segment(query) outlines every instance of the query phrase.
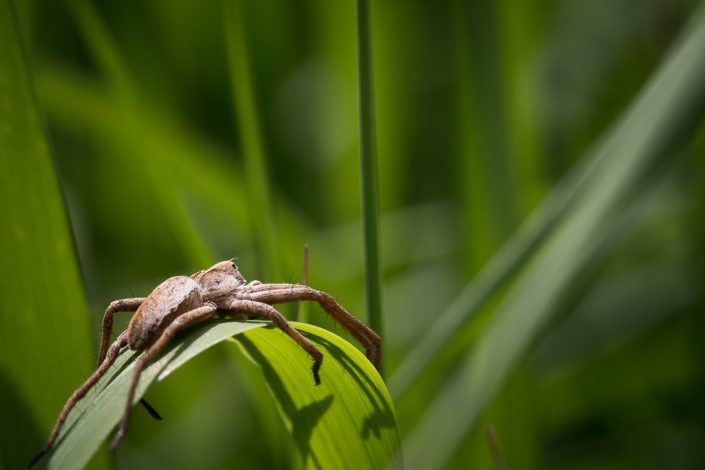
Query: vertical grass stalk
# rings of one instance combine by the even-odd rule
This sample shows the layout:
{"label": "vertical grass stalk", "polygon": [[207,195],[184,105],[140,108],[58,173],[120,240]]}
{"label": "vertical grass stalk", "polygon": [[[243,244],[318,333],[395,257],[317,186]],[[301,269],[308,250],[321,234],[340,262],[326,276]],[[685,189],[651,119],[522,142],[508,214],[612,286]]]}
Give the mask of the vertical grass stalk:
{"label": "vertical grass stalk", "polygon": [[378,213],[379,209],[377,179],[375,117],[370,26],[369,5],[368,0],[357,0],[358,73],[360,135],[360,149],[363,223],[365,262],[365,282],[368,319],[371,328],[383,337],[382,296],[380,256],[379,247],[379,228]]}
{"label": "vertical grass stalk", "polygon": [[[92,363],[90,327],[75,247],[45,124],[34,89],[34,81],[14,4],[11,0],[0,0],[0,143],[0,211],[3,227],[0,231],[0,257],[4,276],[0,288],[0,421],[0,468],[24,468],[29,458],[41,448],[65,395],[72,391],[74,378],[90,370]],[[104,460],[95,464],[97,468],[108,468]]]}
{"label": "vertical grass stalk", "polygon": [[114,121],[124,123],[121,148],[113,150],[123,164],[138,166],[145,174],[146,184],[150,184],[171,227],[174,239],[193,267],[202,266],[213,261],[213,255],[187,214],[182,201],[179,185],[171,176],[171,156],[155,138],[150,120],[153,110],[144,98],[116,39],[111,33],[105,20],[100,14],[94,2],[87,0],[71,0],[66,2],[67,10],[75,22],[84,44],[114,95],[115,105],[111,111]]}
{"label": "vertical grass stalk", "polygon": [[224,28],[230,75],[233,101],[238,130],[241,139],[251,207],[251,218],[256,247],[263,260],[260,264],[258,275],[275,279],[279,277],[278,247],[270,196],[266,165],[265,148],[263,141],[249,56],[245,29],[245,21],[243,21],[244,7],[239,0],[223,0]]}

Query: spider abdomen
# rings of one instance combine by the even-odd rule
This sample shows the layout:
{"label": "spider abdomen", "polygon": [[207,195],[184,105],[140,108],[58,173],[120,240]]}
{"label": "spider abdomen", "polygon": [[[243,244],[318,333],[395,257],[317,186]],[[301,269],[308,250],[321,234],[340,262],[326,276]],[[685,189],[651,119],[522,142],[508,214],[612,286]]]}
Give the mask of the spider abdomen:
{"label": "spider abdomen", "polygon": [[187,276],[176,276],[166,280],[156,287],[139,307],[129,323],[128,330],[128,344],[131,350],[140,350],[144,349],[155,341],[169,324],[180,315],[203,305],[203,301],[197,283]]}

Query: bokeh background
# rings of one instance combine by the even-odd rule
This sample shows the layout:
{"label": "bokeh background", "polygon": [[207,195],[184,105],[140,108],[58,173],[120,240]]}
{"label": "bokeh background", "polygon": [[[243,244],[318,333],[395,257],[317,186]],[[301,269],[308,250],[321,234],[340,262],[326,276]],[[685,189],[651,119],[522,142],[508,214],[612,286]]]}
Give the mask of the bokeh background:
{"label": "bokeh background", "polygon": [[[544,200],[568,201],[578,173],[668,55],[696,9],[698,2],[685,0],[371,1],[380,201],[386,365],[410,468],[427,461],[446,468],[701,468],[705,467],[704,272],[705,137],[698,115],[683,126],[683,139],[654,157],[590,225],[594,238],[555,252],[572,232],[559,222],[536,240],[536,255],[520,262],[482,306],[463,313],[462,295],[514,236]],[[111,299],[143,295],[164,278],[234,257],[248,279],[295,282],[301,278],[304,245],[310,250],[309,283],[330,294],[365,319],[359,165],[355,6],[353,1],[63,1],[18,0],[14,2],[39,106],[46,122],[87,298],[84,351],[96,351],[101,313]],[[287,468],[290,442],[257,368],[232,352],[215,347],[151,390],[146,397],[169,419],[161,424],[138,411],[116,461],[117,468]],[[45,410],[23,440],[26,449],[38,449],[62,401],[90,370],[90,360],[64,372],[61,386],[40,389]],[[463,374],[468,353],[471,363],[497,372],[496,387],[468,386],[466,394],[444,395]],[[548,299],[536,318],[512,323],[505,305],[525,283],[527,309]],[[453,305],[460,305],[462,320],[441,343],[427,334]],[[443,449],[423,440],[428,414],[438,411],[450,421],[434,431],[454,444]],[[343,334],[317,307],[310,306],[309,321]],[[590,181],[587,204],[610,184],[608,175]],[[555,272],[536,272],[544,252],[559,259]],[[472,414],[457,416],[458,402],[438,400],[448,395],[471,401]],[[481,356],[477,343],[507,354],[507,361]],[[23,401],[7,378],[4,396]],[[582,217],[580,202],[566,209],[567,217]],[[104,451],[91,465],[107,466]],[[11,273],[3,272],[2,283],[12,283]],[[295,307],[281,308],[292,319]]]}

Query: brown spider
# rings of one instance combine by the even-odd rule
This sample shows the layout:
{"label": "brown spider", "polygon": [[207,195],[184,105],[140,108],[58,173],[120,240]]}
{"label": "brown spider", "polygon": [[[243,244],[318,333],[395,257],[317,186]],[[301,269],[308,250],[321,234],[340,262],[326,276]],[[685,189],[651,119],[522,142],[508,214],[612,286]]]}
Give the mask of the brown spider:
{"label": "brown spider", "polygon": [[[279,303],[308,300],[316,301],[338,322],[364,346],[368,359],[379,369],[382,340],[375,332],[348,312],[329,294],[299,284],[266,284],[255,280],[247,283],[232,260],[227,260],[189,276],[178,276],[170,278],[158,285],[148,297],[116,300],[109,305],[104,315],[102,327],[102,336],[97,369],[69,398],[61,411],[45,445],[39,454],[30,463],[30,467],[52,448],[71,409],[106,372],[115,361],[120,350],[126,345],[132,350],[145,352],[137,359],[122,420],[109,448],[113,452],[126,431],[137,385],[142,370],[168,343],[178,332],[215,316],[229,317],[236,319],[260,318],[269,320],[305,349],[314,360],[312,371],[316,386],[320,383],[319,371],[324,355],[308,340],[289,325],[287,321],[272,305]],[[113,314],[121,311],[136,311],[127,327],[108,348],[113,324]],[[150,412],[154,414],[148,404],[143,402]]]}

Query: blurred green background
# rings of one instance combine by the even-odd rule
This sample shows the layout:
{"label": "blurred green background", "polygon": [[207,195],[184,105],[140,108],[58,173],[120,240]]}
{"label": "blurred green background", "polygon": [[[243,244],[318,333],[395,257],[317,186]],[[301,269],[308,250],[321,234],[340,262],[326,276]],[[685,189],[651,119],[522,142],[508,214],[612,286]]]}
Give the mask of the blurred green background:
{"label": "blurred green background", "polygon": [[[693,0],[460,1],[434,2],[389,0],[371,3],[376,103],[387,377],[396,404],[408,468],[703,468],[705,464],[704,281],[705,137],[701,123],[705,82],[704,15]],[[83,281],[86,300],[44,302],[41,285],[20,289],[16,306],[31,297],[51,323],[33,322],[11,332],[12,303],[3,302],[3,440],[3,464],[21,463],[39,449],[63,401],[90,371],[103,310],[111,299],[145,295],[161,280],[234,256],[248,280],[299,282],[305,244],[310,250],[309,284],[328,292],[365,320],[359,165],[355,2],[244,0],[117,2],[15,0],[14,8],[33,85],[40,115],[35,124],[39,136],[45,120],[53,159],[39,163],[59,185],[73,237],[56,272],[74,286]],[[258,370],[240,355],[215,347],[151,390],[146,396],[168,420],[155,423],[139,409],[115,461],[117,468],[288,468],[290,442]],[[21,188],[3,194],[3,211],[33,216],[39,242],[53,246],[53,237]],[[9,189],[21,170],[37,176],[21,142],[4,159],[0,184]],[[76,358],[51,365],[51,378],[40,362],[66,343],[61,308],[71,310]],[[653,80],[686,30],[698,38],[661,82]],[[2,279],[5,291],[18,291],[11,242],[5,240]],[[309,321],[344,335],[332,320],[311,305]],[[27,355],[32,338],[42,336],[46,351]],[[654,91],[633,107],[648,82]],[[91,465],[109,466],[103,450]],[[1,119],[9,123],[18,112],[5,109]],[[293,319],[296,307],[281,307]],[[48,284],[53,267],[44,265]]]}

